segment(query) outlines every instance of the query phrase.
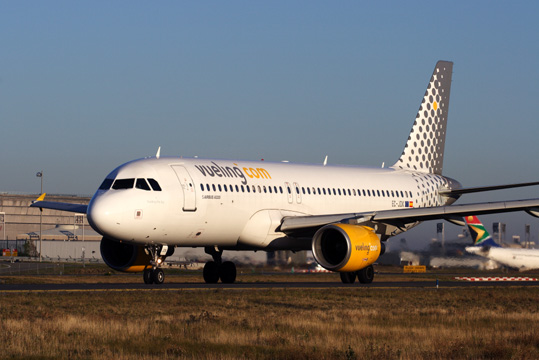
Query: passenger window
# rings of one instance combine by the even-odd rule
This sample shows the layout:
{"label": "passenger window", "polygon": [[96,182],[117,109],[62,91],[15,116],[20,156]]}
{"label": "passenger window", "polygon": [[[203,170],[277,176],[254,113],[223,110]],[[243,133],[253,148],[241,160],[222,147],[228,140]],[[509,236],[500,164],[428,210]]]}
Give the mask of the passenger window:
{"label": "passenger window", "polygon": [[108,190],[110,189],[112,184],[114,181],[114,179],[106,178],[101,185],[100,184],[99,190]]}
{"label": "passenger window", "polygon": [[200,184],[202,192],[203,190],[204,192],[204,185],[202,184]]}
{"label": "passenger window", "polygon": [[222,188],[220,184],[218,184],[219,193],[220,192],[222,192]]}
{"label": "passenger window", "polygon": [[341,195],[341,189],[338,189],[338,195]]}
{"label": "passenger window", "polygon": [[206,184],[206,187],[207,191],[210,191],[210,185],[208,184]]}
{"label": "passenger window", "polygon": [[323,190],[323,195],[326,195],[326,189],[325,188],[321,189]]}
{"label": "passenger window", "polygon": [[263,189],[264,193],[268,193],[267,192],[266,186],[263,186]]}
{"label": "passenger window", "polygon": [[271,194],[272,192],[272,187],[270,186],[268,186],[269,193]]}
{"label": "passenger window", "polygon": [[235,185],[236,192],[239,192],[239,189],[238,185]]}
{"label": "passenger window", "polygon": [[112,189],[118,190],[119,189],[129,189],[133,188],[135,180],[134,178],[129,178],[131,179],[117,179],[114,183],[112,187]]}
{"label": "passenger window", "polygon": [[283,191],[282,186],[279,186],[279,190],[282,195],[283,193]]}
{"label": "passenger window", "polygon": [[370,197],[371,195],[370,190],[367,189],[368,196]]}
{"label": "passenger window", "polygon": [[381,191],[377,190],[377,196],[380,197],[380,192]]}
{"label": "passenger window", "polygon": [[247,192],[250,193],[250,186],[247,185],[246,188]]}
{"label": "passenger window", "polygon": [[151,178],[148,178],[148,181],[150,185],[154,191],[161,191],[161,187],[160,186],[156,180]]}
{"label": "passenger window", "polygon": [[141,178],[137,179],[136,178],[135,188],[140,189],[147,191],[149,191],[151,190],[147,183],[145,179]]}
{"label": "passenger window", "polygon": [[212,188],[215,193],[216,190],[216,188],[215,184],[212,184]]}
{"label": "passenger window", "polygon": [[225,192],[229,191],[227,190],[227,186],[225,183],[223,186]]}

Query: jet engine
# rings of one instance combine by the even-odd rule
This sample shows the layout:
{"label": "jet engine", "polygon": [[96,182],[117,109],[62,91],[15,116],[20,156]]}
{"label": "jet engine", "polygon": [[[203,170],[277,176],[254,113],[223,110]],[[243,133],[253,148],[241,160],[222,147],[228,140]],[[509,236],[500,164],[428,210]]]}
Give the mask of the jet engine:
{"label": "jet engine", "polygon": [[345,272],[354,272],[363,269],[375,262],[385,251],[385,246],[370,227],[345,224],[331,224],[323,227],[316,232],[312,241],[312,251],[315,258],[318,263],[325,268],[332,271]]}
{"label": "jet engine", "polygon": [[115,270],[125,272],[140,272],[152,266],[150,264],[151,258],[150,254],[146,252],[143,246],[119,242],[106,237],[103,237],[100,244],[100,251],[103,259],[109,267]]}

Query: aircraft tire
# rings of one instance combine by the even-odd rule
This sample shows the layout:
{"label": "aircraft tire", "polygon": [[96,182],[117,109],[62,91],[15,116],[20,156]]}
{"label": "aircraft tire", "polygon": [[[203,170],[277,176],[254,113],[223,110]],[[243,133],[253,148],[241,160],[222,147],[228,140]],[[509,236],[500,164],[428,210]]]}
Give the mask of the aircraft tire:
{"label": "aircraft tire", "polygon": [[165,277],[164,272],[162,269],[158,268],[152,271],[152,278],[154,283],[157,284],[163,284],[164,282]]}
{"label": "aircraft tire", "polygon": [[144,283],[147,284],[153,284],[153,278],[152,269],[146,269],[143,271],[143,275]]}
{"label": "aircraft tire", "polygon": [[358,279],[360,283],[365,284],[371,284],[374,278],[374,269],[372,265],[369,265],[369,266],[365,268],[358,271],[357,272]]}
{"label": "aircraft tire", "polygon": [[221,280],[222,283],[225,283],[230,284],[235,282],[237,272],[236,271],[236,267],[234,263],[230,261],[225,261],[220,265],[219,270],[219,276]]}
{"label": "aircraft tire", "polygon": [[203,271],[203,277],[205,282],[211,284],[217,283],[219,279],[219,268],[216,262],[212,261],[208,261],[205,265]]}
{"label": "aircraft tire", "polygon": [[347,284],[352,284],[355,282],[356,278],[356,273],[354,272],[340,272],[340,276],[342,283]]}

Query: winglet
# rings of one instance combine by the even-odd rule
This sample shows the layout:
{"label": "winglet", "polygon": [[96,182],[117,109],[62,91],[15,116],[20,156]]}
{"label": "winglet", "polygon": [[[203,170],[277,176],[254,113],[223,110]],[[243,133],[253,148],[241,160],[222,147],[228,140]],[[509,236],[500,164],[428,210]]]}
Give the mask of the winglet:
{"label": "winglet", "polygon": [[159,146],[156,154],[156,158],[159,159],[160,157],[161,147]]}
{"label": "winglet", "polygon": [[42,193],[44,194],[41,194],[35,202],[42,201],[44,201],[44,199],[46,195],[46,193]]}

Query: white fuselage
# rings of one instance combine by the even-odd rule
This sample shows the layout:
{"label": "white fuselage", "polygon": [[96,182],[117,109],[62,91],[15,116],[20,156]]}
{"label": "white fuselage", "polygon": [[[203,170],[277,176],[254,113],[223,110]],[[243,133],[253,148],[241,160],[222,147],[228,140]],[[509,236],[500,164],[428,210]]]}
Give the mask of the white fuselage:
{"label": "white fuselage", "polygon": [[491,247],[487,249],[481,246],[471,246],[465,248],[469,252],[486,257],[508,267],[518,269],[524,271],[524,270],[539,269],[539,249],[517,249],[513,248]]}
{"label": "white fuselage", "polygon": [[[121,241],[139,244],[163,244],[186,247],[211,246],[265,249],[275,240],[287,237],[278,228],[284,216],[316,215],[374,211],[403,208],[440,206],[449,204],[454,200],[438,196],[439,188],[448,188],[452,180],[439,175],[393,169],[293,164],[283,163],[154,157],[132,161],[120,166],[107,176],[109,184],[96,192],[88,207],[88,218],[95,230],[108,237]],[[147,185],[149,178],[158,181],[161,192],[147,186],[110,186],[112,181],[134,179],[137,185],[142,178]]]}

